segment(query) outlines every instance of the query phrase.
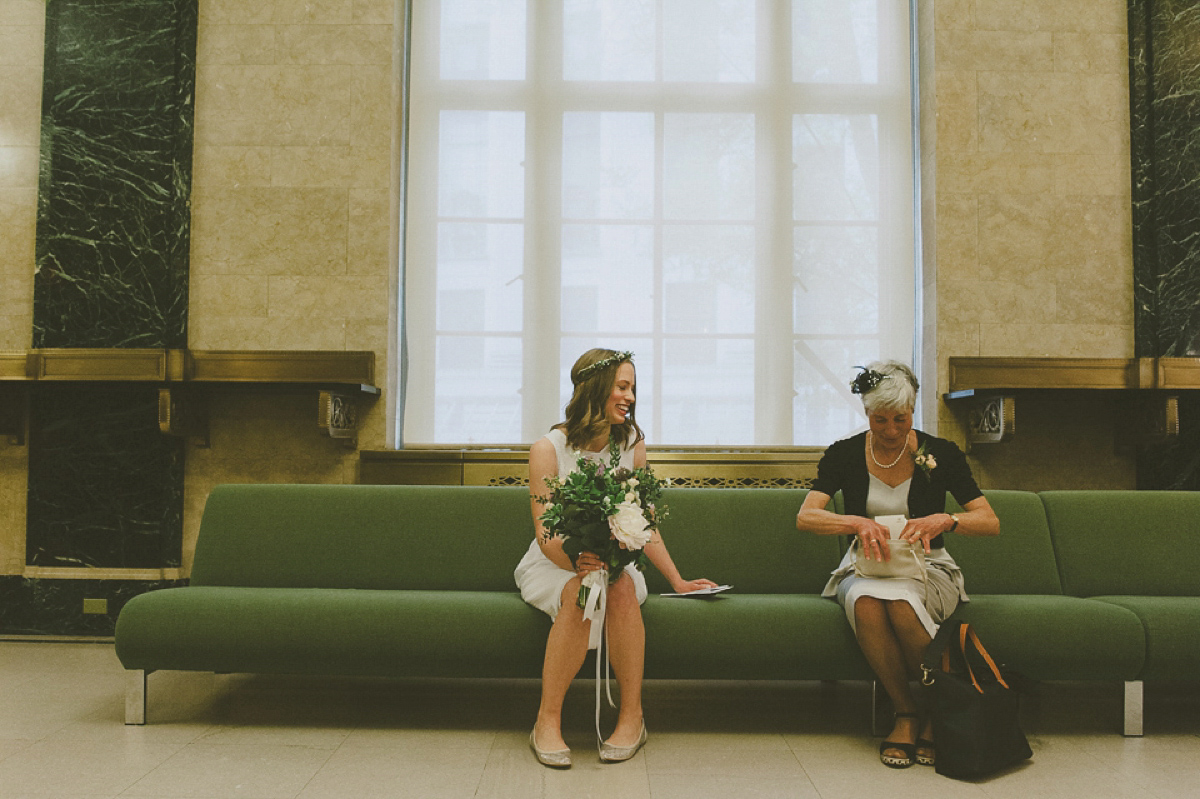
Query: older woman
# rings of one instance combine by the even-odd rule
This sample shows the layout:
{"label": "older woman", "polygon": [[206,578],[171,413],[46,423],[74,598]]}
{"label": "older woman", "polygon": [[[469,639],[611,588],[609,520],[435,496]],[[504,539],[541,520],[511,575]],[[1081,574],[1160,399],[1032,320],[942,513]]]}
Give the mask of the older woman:
{"label": "older woman", "polygon": [[[869,430],[830,445],[818,465],[818,476],[798,513],[797,528],[819,534],[844,534],[853,537],[852,545],[823,592],[841,603],[862,650],[895,708],[895,726],[879,748],[883,764],[903,769],[916,762],[932,766],[936,757],[930,721],[921,719],[909,680],[919,677],[921,659],[939,624],[967,599],[961,572],[943,545],[944,534],[997,535],[999,520],[973,478],[963,452],[953,443],[912,428],[912,415],[919,386],[914,373],[905,364],[889,361],[871,363],[852,383],[852,391],[862,397]],[[855,557],[890,561],[890,530],[875,518],[899,514],[907,518],[897,539],[919,543],[926,553],[924,580],[899,577],[856,577]],[[845,514],[824,509],[832,496],[842,490]],[[966,511],[954,514],[944,512],[947,491]]]}

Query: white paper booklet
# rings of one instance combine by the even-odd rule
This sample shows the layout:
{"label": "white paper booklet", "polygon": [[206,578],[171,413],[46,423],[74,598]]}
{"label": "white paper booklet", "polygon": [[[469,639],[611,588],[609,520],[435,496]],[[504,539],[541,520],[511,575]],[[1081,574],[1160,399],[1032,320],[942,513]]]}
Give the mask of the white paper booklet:
{"label": "white paper booklet", "polygon": [[888,515],[876,516],[874,520],[889,530],[889,538],[894,539],[899,538],[907,522],[907,518],[903,515],[897,514],[895,515]]}
{"label": "white paper booklet", "polygon": [[698,589],[694,591],[682,593],[664,593],[660,596],[669,597],[703,597],[712,596],[725,591],[732,589],[733,585],[719,585],[714,587]]}

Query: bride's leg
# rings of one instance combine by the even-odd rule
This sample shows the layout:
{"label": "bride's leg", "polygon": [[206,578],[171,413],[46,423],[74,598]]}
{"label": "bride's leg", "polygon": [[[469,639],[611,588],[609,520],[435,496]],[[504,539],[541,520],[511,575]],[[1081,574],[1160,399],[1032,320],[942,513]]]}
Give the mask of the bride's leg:
{"label": "bride's leg", "polygon": [[561,607],[548,637],[542,675],[541,698],[535,730],[537,745],[542,749],[551,751],[566,748],[561,731],[562,706],[569,686],[581,667],[587,652],[590,622],[584,620],[576,601],[581,580],[577,577],[568,582],[562,592]]}
{"label": "bride's leg", "polygon": [[620,707],[616,729],[607,741],[614,746],[623,747],[634,745],[638,740],[643,722],[642,701],[642,685],[645,655],[645,630],[634,582],[627,574],[623,574],[608,590],[606,620],[610,661],[620,689]]}

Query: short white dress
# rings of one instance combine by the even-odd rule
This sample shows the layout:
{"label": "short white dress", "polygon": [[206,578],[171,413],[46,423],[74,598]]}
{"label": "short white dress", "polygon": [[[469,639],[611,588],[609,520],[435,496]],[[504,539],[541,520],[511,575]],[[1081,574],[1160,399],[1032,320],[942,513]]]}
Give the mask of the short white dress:
{"label": "short white dress", "polygon": [[[576,576],[576,572],[563,569],[544,555],[535,538],[515,570],[514,576],[522,597],[526,602],[548,614],[552,619],[556,618],[561,605],[562,592],[568,582]],[[575,453],[568,447],[565,431],[556,428],[545,436],[555,448],[559,477],[564,478],[576,469],[577,455],[607,463],[610,455],[607,448],[599,452],[580,451]],[[639,604],[644,602],[648,594],[644,573],[632,564],[625,566],[625,571],[633,580]],[[633,470],[635,446],[631,439],[620,451],[619,466]]]}
{"label": "short white dress", "polygon": [[[968,602],[961,570],[944,547],[932,549],[926,556],[927,587],[916,579],[859,577],[854,574],[854,559],[855,547],[851,545],[821,594],[826,597],[835,597],[844,608],[851,627],[855,628],[854,604],[861,595],[887,600],[903,600],[909,602],[931,638],[935,635],[939,624],[955,611],[960,601]],[[893,488],[871,473],[866,508],[868,517],[887,515],[907,515],[910,479]]]}

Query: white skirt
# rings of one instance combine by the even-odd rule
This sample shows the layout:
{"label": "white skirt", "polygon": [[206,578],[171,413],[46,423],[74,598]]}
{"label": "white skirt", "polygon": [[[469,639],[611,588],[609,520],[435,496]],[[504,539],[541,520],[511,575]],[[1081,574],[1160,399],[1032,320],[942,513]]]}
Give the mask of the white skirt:
{"label": "white skirt", "polygon": [[[523,600],[555,619],[561,606],[562,593],[567,583],[576,576],[575,572],[561,568],[543,554],[535,539],[514,571],[514,576]],[[645,603],[648,593],[644,574],[634,564],[625,567],[625,571],[633,580],[639,604]]]}
{"label": "white skirt", "polygon": [[833,573],[822,595],[826,597],[835,597],[844,609],[851,628],[855,630],[854,604],[861,595],[886,600],[900,600],[908,602],[931,638],[936,635],[938,625],[954,612],[960,602],[968,602],[961,571],[945,548],[933,549],[926,557],[926,584],[914,579],[896,578],[875,578],[859,577],[854,574],[854,548],[850,547],[838,568]]}

